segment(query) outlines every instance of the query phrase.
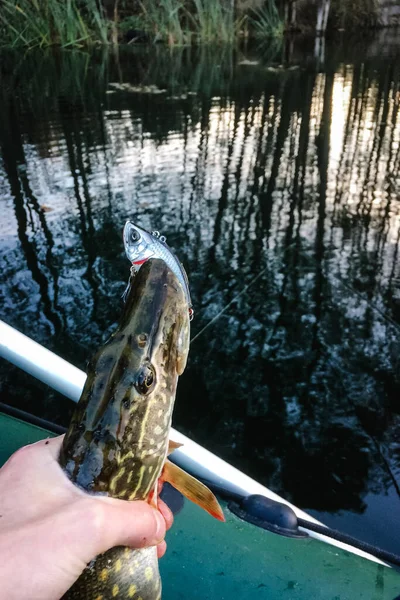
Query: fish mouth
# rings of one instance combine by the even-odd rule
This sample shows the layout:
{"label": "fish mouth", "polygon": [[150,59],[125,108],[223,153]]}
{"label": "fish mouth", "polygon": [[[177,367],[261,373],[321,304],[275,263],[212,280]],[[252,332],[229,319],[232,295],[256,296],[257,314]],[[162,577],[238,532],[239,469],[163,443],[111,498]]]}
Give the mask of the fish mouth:
{"label": "fish mouth", "polygon": [[132,288],[132,308],[126,307],[127,311],[134,315],[135,324],[132,323],[136,332],[147,334],[147,356],[151,363],[157,367],[159,359],[154,362],[154,357],[162,346],[163,362],[167,371],[175,371],[180,375],[185,368],[190,341],[189,307],[184,289],[177,276],[162,258],[149,258],[139,270],[135,278]]}
{"label": "fish mouth", "polygon": [[162,258],[151,258],[146,259],[136,274],[129,293],[126,299],[125,309],[122,316],[123,321],[125,317],[136,322],[135,327],[141,327],[148,336],[157,329],[160,319],[168,315],[172,318],[181,312],[184,306],[188,308],[185,292],[176,275]]}

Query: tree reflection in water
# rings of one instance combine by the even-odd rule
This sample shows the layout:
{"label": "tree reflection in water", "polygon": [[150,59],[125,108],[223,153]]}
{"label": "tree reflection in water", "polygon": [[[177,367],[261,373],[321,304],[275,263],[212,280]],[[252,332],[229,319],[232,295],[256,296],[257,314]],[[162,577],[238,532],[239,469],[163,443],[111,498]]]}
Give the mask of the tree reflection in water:
{"label": "tree reflection in water", "polygon": [[[237,55],[195,56],[193,50],[170,53],[133,52],[116,66],[112,58],[68,54],[40,61],[7,55],[2,62],[0,154],[2,318],[83,368],[90,354],[115,326],[129,267],[122,250],[121,229],[127,216],[164,233],[188,269],[196,314],[190,363],[181,381],[175,415],[175,426],[300,506],[318,511],[366,511],[373,497],[393,496],[398,509],[400,499],[399,394],[400,265],[398,253],[400,230],[400,93],[398,60],[334,60],[326,69],[270,67],[261,57],[257,66],[241,66]],[[2,363],[2,397],[15,405],[66,423],[72,407],[64,401]],[[365,538],[395,548],[396,534],[384,535],[379,528]],[[398,524],[387,515],[394,533]]]}

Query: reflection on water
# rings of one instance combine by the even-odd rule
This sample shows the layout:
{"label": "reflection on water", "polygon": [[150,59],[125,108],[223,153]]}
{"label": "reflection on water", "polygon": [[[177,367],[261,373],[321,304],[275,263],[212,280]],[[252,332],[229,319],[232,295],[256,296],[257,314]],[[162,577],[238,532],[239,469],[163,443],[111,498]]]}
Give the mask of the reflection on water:
{"label": "reflection on water", "polygon": [[[400,62],[393,59],[333,60],[324,69],[310,61],[287,68],[270,64],[264,55],[243,65],[243,56],[223,52],[202,58],[184,50],[171,55],[160,50],[156,53],[132,53],[120,59],[69,54],[38,61],[34,55],[3,57],[0,101],[1,303],[1,318],[83,368],[90,354],[115,326],[129,267],[122,250],[121,229],[127,216],[164,234],[188,269],[196,315],[190,363],[180,383],[174,425],[285,497],[344,528],[388,548],[398,549],[400,496],[399,394],[400,268],[399,252],[400,222]],[[42,394],[29,378],[2,364],[2,399],[66,424],[71,405],[54,394]],[[365,515],[366,530],[353,524],[356,513]],[[384,512],[385,526],[370,518],[381,507]]]}

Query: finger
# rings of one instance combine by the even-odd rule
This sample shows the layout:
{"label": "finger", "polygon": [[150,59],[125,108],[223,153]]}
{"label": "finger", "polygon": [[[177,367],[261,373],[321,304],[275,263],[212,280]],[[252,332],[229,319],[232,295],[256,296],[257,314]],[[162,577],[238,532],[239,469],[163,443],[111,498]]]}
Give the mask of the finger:
{"label": "finger", "polygon": [[44,445],[46,450],[52,455],[54,459],[58,460],[59,458],[61,447],[63,443],[65,435],[61,435],[54,438],[50,438],[46,440],[44,440]]}
{"label": "finger", "polygon": [[54,458],[58,458],[62,443],[63,435],[55,438],[50,438],[46,440],[41,440],[35,443],[21,447],[12,455],[4,465],[7,469],[11,467],[20,473],[21,467],[27,467],[23,470],[30,470],[29,467],[33,465],[54,462]]}
{"label": "finger", "polygon": [[157,555],[159,559],[163,557],[166,551],[167,547],[167,545],[165,541],[163,540],[157,547]]}
{"label": "finger", "polygon": [[122,545],[137,548],[159,544],[165,536],[166,524],[164,517],[159,511],[149,506],[146,502],[140,501],[129,502],[103,497],[90,500],[93,504],[98,503],[92,510],[92,518],[94,555],[101,553],[112,547]]}
{"label": "finger", "polygon": [[171,528],[174,520],[173,513],[165,502],[159,498],[158,501],[158,508],[165,520],[167,530]]}
{"label": "finger", "polygon": [[49,455],[54,459],[58,460],[62,444],[64,439],[64,434],[56,437],[44,439],[37,442],[28,446],[33,450],[40,450]]}

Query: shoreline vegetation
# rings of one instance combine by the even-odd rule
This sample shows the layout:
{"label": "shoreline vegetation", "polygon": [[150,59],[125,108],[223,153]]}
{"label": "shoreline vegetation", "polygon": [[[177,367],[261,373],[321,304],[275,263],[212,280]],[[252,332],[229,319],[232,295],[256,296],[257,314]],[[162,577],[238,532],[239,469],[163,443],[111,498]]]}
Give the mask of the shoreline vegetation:
{"label": "shoreline vegetation", "polygon": [[295,31],[307,35],[324,35],[326,31],[373,27],[379,26],[378,9],[378,0],[321,0],[317,3],[312,0],[229,0],[0,0],[0,46],[30,48],[56,46],[64,48],[108,45],[165,43],[170,46],[182,46],[212,43],[232,43],[236,41],[252,39],[281,39],[286,33]]}

